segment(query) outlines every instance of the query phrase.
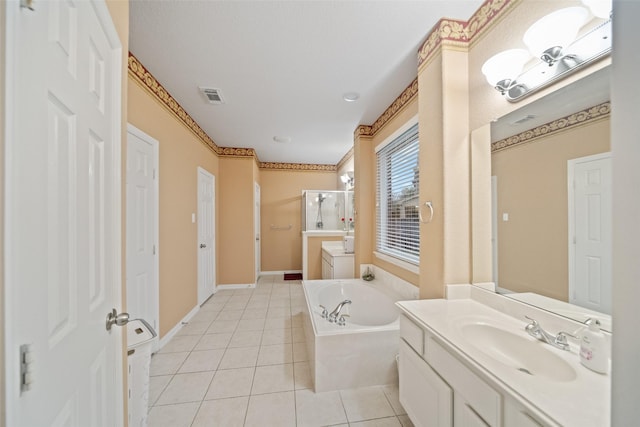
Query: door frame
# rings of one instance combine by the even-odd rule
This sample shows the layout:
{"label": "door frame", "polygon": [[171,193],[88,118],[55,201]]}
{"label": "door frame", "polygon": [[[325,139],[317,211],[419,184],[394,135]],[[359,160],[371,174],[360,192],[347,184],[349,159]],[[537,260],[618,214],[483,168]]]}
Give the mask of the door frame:
{"label": "door frame", "polygon": [[[159,295],[159,257],[160,253],[159,236],[159,141],[144,132],[130,123],[127,123],[127,135],[131,134],[141,139],[150,144],[153,148],[153,154],[154,182],[153,186],[154,198],[155,203],[152,207],[154,212],[153,219],[154,223],[152,228],[153,232],[154,250],[154,264],[153,268],[154,278],[152,301],[154,315],[154,319],[144,319],[148,321],[157,321],[156,324],[149,322],[154,326],[157,333],[159,334],[160,322]],[[153,352],[158,348],[158,340],[153,340]],[[129,158],[129,154],[128,136],[127,139],[127,158]],[[128,213],[129,206],[124,206]],[[125,259],[127,246],[125,242]],[[125,270],[125,281],[128,276]],[[125,223],[128,216],[125,213]],[[128,190],[128,184],[124,187]],[[128,237],[128,231],[124,236]],[[128,279],[126,285],[128,288]]]}
{"label": "door frame", "polygon": [[200,253],[198,253],[197,262],[197,304],[200,306],[217,291],[217,264],[216,260],[217,256],[217,247],[216,243],[217,239],[216,212],[217,201],[216,180],[216,176],[202,167],[198,166],[197,169],[197,222],[197,238],[196,245],[198,245],[200,240],[200,231],[199,227],[200,221],[200,174],[210,177],[212,181],[213,189],[212,201],[213,207],[212,211],[213,229],[213,243],[212,247],[213,259],[212,261],[213,265],[212,273],[213,287],[211,295],[204,297],[201,295],[200,270]]}
{"label": "door frame", "polygon": [[261,273],[261,217],[260,213],[261,195],[261,190],[260,186],[258,182],[254,182],[254,229],[254,235],[255,239],[254,246],[254,253],[255,275],[255,283],[257,283]]}
{"label": "door frame", "polygon": [[[11,252],[6,250],[14,236],[10,227],[11,221],[10,212],[7,208],[8,202],[12,197],[11,166],[12,152],[11,141],[15,141],[15,112],[16,94],[13,85],[17,71],[16,60],[19,41],[15,33],[16,22],[19,18],[20,9],[19,2],[7,2],[0,5],[3,10],[5,29],[1,32],[5,42],[4,57],[4,79],[1,83],[4,91],[4,142],[2,164],[4,175],[0,178],[2,185],[2,222],[3,232],[2,252],[4,268],[0,290],[4,295],[3,305],[0,309],[0,315],[4,324],[2,328],[4,339],[0,348],[3,352],[2,366],[4,377],[4,389],[0,394],[4,396],[4,402],[0,406],[4,411],[4,422],[12,426],[15,422],[14,400],[20,398],[19,359],[17,350],[19,345],[13,332],[13,313],[17,308],[14,294],[10,285],[14,273],[12,266],[13,260]],[[117,118],[122,118],[122,44],[105,1],[90,0],[100,23],[106,23],[105,33],[112,47],[114,72],[113,79],[114,99],[121,102],[113,102],[112,112]],[[109,207],[113,212],[114,229],[121,231],[114,237],[114,247],[118,251],[111,264],[115,277],[122,278],[122,167],[120,161],[116,161],[113,175],[114,199]],[[116,407],[108,409],[114,412],[115,420],[125,421],[124,402],[125,367],[124,345],[125,328],[114,328],[111,332],[119,336],[114,340],[115,344],[114,400]],[[114,135],[113,154],[115,159],[122,159],[122,120],[118,120],[114,125]],[[111,284],[116,311],[122,312],[124,304],[123,295],[124,286],[122,279]]]}
{"label": "door frame", "polygon": [[[575,174],[575,165],[578,163],[600,160],[612,159],[611,151],[567,160],[567,172],[568,222],[567,226],[568,232],[568,303],[574,303],[575,300],[573,296],[575,292],[575,266],[576,262],[575,253],[576,250],[574,242],[575,236],[575,188],[574,184]],[[612,283],[609,284],[612,290]]]}

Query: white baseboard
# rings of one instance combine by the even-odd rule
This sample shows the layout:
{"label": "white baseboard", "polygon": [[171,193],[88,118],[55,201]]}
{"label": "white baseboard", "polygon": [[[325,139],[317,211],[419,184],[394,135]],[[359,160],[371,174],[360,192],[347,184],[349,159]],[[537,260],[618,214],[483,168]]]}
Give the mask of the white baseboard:
{"label": "white baseboard", "polygon": [[265,271],[261,272],[261,275],[265,276],[280,275],[295,273],[302,273],[302,270],[285,270],[283,271]]}
{"label": "white baseboard", "polygon": [[166,334],[158,341],[157,347],[154,351],[158,351],[171,340],[171,338],[177,334],[184,325],[184,324],[188,323],[191,318],[199,311],[200,307],[199,305],[196,305],[187,315]]}
{"label": "white baseboard", "polygon": [[256,284],[254,283],[252,284],[229,284],[217,285],[216,288],[216,292],[219,290],[223,290],[242,289],[246,289],[255,288]]}

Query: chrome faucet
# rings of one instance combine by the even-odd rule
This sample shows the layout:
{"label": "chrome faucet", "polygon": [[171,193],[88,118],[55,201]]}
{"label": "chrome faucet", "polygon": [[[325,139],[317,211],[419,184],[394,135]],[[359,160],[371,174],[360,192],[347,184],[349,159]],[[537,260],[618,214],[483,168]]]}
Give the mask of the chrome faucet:
{"label": "chrome faucet", "polygon": [[344,306],[348,304],[351,304],[351,300],[345,300],[341,302],[340,302],[334,310],[329,314],[328,318],[329,322],[336,322],[341,311]]}
{"label": "chrome faucet", "polygon": [[567,341],[567,336],[572,336],[570,337],[576,338],[575,336],[565,332],[560,332],[555,336],[545,331],[539,324],[536,320],[526,316],[525,317],[532,322],[525,326],[525,331],[530,335],[538,339],[555,347],[567,351],[571,349]]}

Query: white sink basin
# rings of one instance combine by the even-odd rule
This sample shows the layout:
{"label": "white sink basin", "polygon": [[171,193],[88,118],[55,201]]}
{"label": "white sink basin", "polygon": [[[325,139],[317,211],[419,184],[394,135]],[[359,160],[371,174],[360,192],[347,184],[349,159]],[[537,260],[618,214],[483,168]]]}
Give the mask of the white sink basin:
{"label": "white sink basin", "polygon": [[497,327],[483,323],[462,324],[460,328],[463,337],[479,351],[499,362],[521,372],[525,375],[530,375],[557,382],[566,382],[575,380],[576,372],[572,366],[552,351],[548,344],[536,340],[532,340]]}

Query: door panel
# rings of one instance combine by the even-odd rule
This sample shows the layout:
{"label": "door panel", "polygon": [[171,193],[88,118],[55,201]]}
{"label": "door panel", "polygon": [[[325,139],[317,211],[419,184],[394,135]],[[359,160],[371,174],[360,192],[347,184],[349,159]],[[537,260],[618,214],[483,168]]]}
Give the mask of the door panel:
{"label": "door panel", "polygon": [[[117,426],[123,422],[122,371],[122,328],[105,329],[105,316],[110,310],[121,306],[120,253],[121,249],[120,194],[121,46],[104,2],[72,1],[34,2],[35,11],[21,9],[17,1],[7,3],[8,41],[7,76],[14,84],[8,97],[6,161],[7,178],[6,193],[7,233],[5,241],[8,320],[5,329],[7,340],[7,425],[18,426]],[[29,386],[20,391],[19,355],[22,344],[28,344],[34,363]]]}
{"label": "door panel", "polygon": [[570,302],[600,312],[611,313],[611,288],[612,272],[611,239],[612,231],[611,208],[611,160],[609,155],[605,154],[574,160],[570,169],[573,175],[570,179],[574,184],[572,204],[570,202],[570,221],[573,225],[573,240],[570,244],[573,250],[573,265],[570,265]]}
{"label": "door panel", "polygon": [[158,141],[133,126],[129,124],[127,135],[127,239],[126,247],[127,267],[127,309],[132,318],[144,318],[156,331],[159,324],[159,298],[157,237],[158,231],[157,167],[158,157]]}
{"label": "door panel", "polygon": [[215,181],[215,177],[202,168],[198,168],[198,304],[204,303],[215,291]]}

